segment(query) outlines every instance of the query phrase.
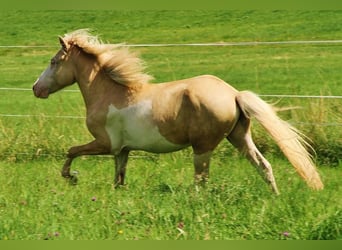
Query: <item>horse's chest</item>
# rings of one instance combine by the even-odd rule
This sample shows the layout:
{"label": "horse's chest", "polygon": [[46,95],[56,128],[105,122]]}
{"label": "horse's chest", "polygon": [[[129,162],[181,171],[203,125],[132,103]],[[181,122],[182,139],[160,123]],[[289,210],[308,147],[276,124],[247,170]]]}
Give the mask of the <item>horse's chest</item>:
{"label": "horse's chest", "polygon": [[119,152],[122,148],[127,147],[131,149],[136,149],[154,152],[166,152],[179,149],[181,146],[172,144],[163,137],[159,132],[158,127],[154,124],[152,116],[152,101],[143,101],[133,105],[119,110],[112,105],[109,106],[106,123],[106,130],[110,138],[113,152],[115,153]]}

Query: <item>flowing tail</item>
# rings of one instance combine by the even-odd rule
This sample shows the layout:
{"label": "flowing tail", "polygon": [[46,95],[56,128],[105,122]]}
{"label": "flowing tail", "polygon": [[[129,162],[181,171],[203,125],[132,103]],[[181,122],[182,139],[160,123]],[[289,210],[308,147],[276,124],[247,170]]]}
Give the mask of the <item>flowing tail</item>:
{"label": "flowing tail", "polygon": [[319,175],[313,162],[310,154],[305,147],[310,146],[301,135],[298,130],[279,118],[273,108],[253,93],[248,91],[240,91],[236,98],[238,104],[245,116],[249,118],[254,117],[270,134],[284,154],[295,168],[298,173],[307,183],[312,189],[319,190],[324,187]]}

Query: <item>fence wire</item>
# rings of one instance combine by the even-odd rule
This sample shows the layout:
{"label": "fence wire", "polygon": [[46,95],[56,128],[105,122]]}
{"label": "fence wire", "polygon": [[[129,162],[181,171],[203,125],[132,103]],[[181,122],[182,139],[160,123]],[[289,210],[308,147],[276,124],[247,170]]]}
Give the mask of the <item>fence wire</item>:
{"label": "fence wire", "polygon": [[[133,47],[187,47],[210,46],[254,46],[261,45],[265,46],[278,45],[316,45],[325,44],[329,45],[334,44],[341,44],[342,40],[297,40],[293,41],[256,41],[234,42],[224,42],[202,43],[172,43],[154,44],[150,43],[138,44],[122,44],[122,46]],[[13,49],[20,48],[58,48],[58,46],[46,45],[0,45],[0,48],[15,48]]]}
{"label": "fence wire", "polygon": [[[307,40],[303,41],[298,40],[294,41],[258,41],[236,42],[229,42],[207,43],[182,43],[178,44],[176,43],[154,44],[123,44],[123,46],[132,47],[186,47],[209,46],[256,46],[260,45],[264,46],[281,45],[325,45],[337,45],[342,44],[342,40]],[[52,118],[75,119],[86,119],[82,116],[60,115],[40,115],[18,114],[1,114],[0,112],[0,117],[26,118],[31,117]],[[342,99],[342,96],[331,96],[309,95],[290,95],[272,94],[270,95],[259,95],[260,97],[281,98],[295,98],[318,99]],[[0,45],[0,49],[36,48],[58,48],[58,46],[44,45]],[[297,122],[296,124],[307,125],[330,126],[342,126],[342,123],[323,123],[315,124],[311,123]],[[0,91],[32,91],[31,89],[25,88],[16,88],[0,87]],[[78,90],[61,90],[67,92],[81,92]]]}
{"label": "fence wire", "polygon": [[[0,113],[0,117],[24,118],[30,118],[34,117],[38,118],[57,119],[83,119],[87,118],[84,116],[62,115],[37,114],[12,114]],[[259,95],[260,97],[277,98],[286,98],[313,99],[342,99],[342,96],[327,96],[305,95],[288,95],[274,94],[271,94],[267,95]],[[296,125],[313,126],[311,125],[327,127],[328,126],[334,126],[338,127],[342,126],[342,123],[318,123],[298,122],[293,122],[290,124]],[[16,88],[0,87],[0,91],[32,91],[31,89],[25,88]],[[80,93],[80,91],[78,90],[61,90],[65,92],[76,93]]]}

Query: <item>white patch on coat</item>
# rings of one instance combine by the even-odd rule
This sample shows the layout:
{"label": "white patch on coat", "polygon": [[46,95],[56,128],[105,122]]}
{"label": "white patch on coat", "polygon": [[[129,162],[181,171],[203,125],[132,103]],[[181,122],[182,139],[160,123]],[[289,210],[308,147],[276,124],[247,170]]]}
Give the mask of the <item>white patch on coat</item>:
{"label": "white patch on coat", "polygon": [[114,105],[110,105],[107,115],[107,119],[105,128],[110,138],[113,153],[118,153],[122,148],[126,147],[133,150],[141,150],[158,153],[175,151],[183,148],[186,146],[174,144],[165,139],[159,132],[158,127],[153,123],[152,116],[152,101],[148,100],[145,100],[128,107],[121,109],[117,109]]}

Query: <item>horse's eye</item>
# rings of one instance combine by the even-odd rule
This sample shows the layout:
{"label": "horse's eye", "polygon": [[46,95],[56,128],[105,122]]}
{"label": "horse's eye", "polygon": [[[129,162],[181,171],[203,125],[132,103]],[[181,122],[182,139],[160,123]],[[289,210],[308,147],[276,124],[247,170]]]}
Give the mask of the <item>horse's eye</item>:
{"label": "horse's eye", "polygon": [[57,62],[54,57],[53,59],[52,57],[51,61],[51,65],[55,65]]}

